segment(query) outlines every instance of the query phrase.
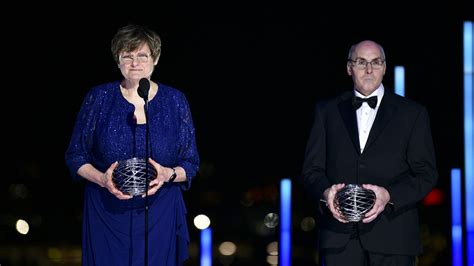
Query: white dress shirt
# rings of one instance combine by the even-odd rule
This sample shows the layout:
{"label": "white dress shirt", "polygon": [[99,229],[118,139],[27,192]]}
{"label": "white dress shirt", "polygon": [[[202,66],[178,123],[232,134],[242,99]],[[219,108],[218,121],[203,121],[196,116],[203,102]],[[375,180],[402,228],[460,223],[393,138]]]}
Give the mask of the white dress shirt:
{"label": "white dress shirt", "polygon": [[356,90],[354,90],[355,96],[362,98],[368,98],[373,96],[377,96],[377,104],[374,110],[369,106],[367,102],[363,102],[360,108],[356,110],[360,147],[360,153],[362,154],[364,150],[368,137],[376,116],[378,110],[382,99],[384,94],[384,88],[382,84],[371,94],[367,96],[365,96],[360,93]]}

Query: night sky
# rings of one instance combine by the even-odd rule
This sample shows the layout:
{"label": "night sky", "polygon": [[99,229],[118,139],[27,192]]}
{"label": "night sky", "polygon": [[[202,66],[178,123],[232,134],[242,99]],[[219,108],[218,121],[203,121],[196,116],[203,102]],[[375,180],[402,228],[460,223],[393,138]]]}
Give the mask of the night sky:
{"label": "night sky", "polygon": [[[6,76],[4,106],[4,162],[0,185],[0,264],[9,262],[8,250],[28,247],[79,246],[81,242],[82,184],[71,180],[64,162],[64,155],[79,107],[87,91],[93,86],[122,78],[110,52],[110,40],[118,28],[129,23],[143,24],[155,30],[162,37],[162,54],[152,79],[173,86],[186,94],[192,111],[202,165],[190,191],[184,193],[188,211],[188,221],[192,242],[199,243],[199,232],[191,223],[195,215],[204,213],[210,217],[216,246],[223,241],[233,241],[252,248],[254,259],[235,257],[233,265],[265,265],[265,245],[279,238],[276,230],[260,233],[256,230],[266,214],[272,212],[278,213],[278,189],[281,178],[294,179],[293,193],[295,265],[313,265],[317,231],[303,232],[299,228],[301,217],[314,215],[314,206],[304,195],[298,178],[302,165],[304,150],[311,124],[313,107],[316,102],[352,89],[352,82],[345,68],[349,46],[366,38],[376,41],[384,47],[387,58],[387,72],[383,84],[387,90],[393,90],[393,66],[404,65],[406,78],[406,96],[426,106],[430,115],[440,178],[437,186],[444,194],[444,201],[439,205],[425,207],[421,212],[425,236],[447,241],[442,249],[426,246],[425,265],[447,265],[450,261],[449,174],[452,167],[463,167],[463,137],[462,22],[474,18],[465,7],[457,7],[457,11],[444,12],[440,6],[436,12],[399,11],[391,15],[369,12],[327,12],[322,9],[294,5],[290,7],[226,8],[219,12],[200,6],[181,8],[172,6],[156,7],[156,11],[138,7],[117,8],[115,12],[91,12],[87,8],[77,7],[82,15],[72,15],[71,7],[60,12],[25,14],[25,23],[5,22],[4,45]],[[21,237],[11,225],[21,216],[31,221],[30,234]],[[187,265],[198,265],[197,258],[192,258]],[[428,264],[427,257],[437,259],[432,264]],[[25,265],[40,265],[27,261]]]}

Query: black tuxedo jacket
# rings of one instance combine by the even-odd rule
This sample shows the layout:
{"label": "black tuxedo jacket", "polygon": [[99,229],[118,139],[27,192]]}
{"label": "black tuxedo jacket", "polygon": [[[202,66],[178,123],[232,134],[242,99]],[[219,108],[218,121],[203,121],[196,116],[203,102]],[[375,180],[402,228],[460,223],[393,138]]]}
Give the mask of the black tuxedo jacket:
{"label": "black tuxedo jacket", "polygon": [[341,248],[346,244],[355,227],[359,228],[361,242],[364,248],[372,252],[391,254],[416,255],[421,252],[421,246],[417,205],[431,190],[437,182],[438,174],[436,168],[434,151],[430,129],[428,113],[423,106],[385,90],[383,97],[362,155],[360,151],[356,113],[351,104],[353,92],[349,91],[332,100],[318,103],[315,109],[314,122],[307,145],[302,175],[305,188],[315,203],[319,203],[323,192],[333,184],[341,183],[350,184],[373,184],[386,188],[390,194],[392,205],[387,205],[384,211],[371,223],[365,224],[361,222],[344,224],[333,218],[329,210],[324,207],[320,209],[318,220],[320,227],[320,248]]}

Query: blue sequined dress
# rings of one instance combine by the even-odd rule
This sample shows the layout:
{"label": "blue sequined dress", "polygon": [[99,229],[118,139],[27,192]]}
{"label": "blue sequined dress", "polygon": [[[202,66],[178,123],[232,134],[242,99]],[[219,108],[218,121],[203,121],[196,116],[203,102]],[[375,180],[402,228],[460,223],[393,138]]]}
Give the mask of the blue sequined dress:
{"label": "blue sequined dress", "polygon": [[[181,191],[189,189],[192,179],[197,173],[199,161],[195,140],[195,132],[188,103],[184,95],[180,91],[160,83],[158,92],[149,102],[149,153],[154,160],[166,167],[181,166],[186,172],[188,180],[182,183],[167,183],[148,199],[149,206],[148,265],[181,265],[188,256],[187,246],[189,242],[189,237],[186,219],[186,210]],[[112,82],[95,87],[88,93],[80,109],[66,155],[66,162],[73,177],[79,180],[84,178],[77,175],[77,171],[82,165],[89,163],[104,173],[113,162],[134,157],[145,158],[145,134],[146,125],[134,123],[134,106],[122,96],[119,82]],[[84,198],[82,245],[82,265],[144,265],[145,228],[144,223],[144,198],[136,197],[129,200],[119,200],[106,189],[86,180]]]}

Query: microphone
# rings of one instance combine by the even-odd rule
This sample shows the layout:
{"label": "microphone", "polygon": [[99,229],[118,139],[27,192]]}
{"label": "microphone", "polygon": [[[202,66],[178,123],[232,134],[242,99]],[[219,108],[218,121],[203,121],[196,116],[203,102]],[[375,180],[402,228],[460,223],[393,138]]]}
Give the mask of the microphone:
{"label": "microphone", "polygon": [[148,99],[148,95],[150,87],[150,83],[148,79],[146,78],[141,78],[139,82],[138,92],[139,96],[145,100],[146,103]]}

